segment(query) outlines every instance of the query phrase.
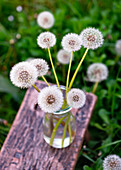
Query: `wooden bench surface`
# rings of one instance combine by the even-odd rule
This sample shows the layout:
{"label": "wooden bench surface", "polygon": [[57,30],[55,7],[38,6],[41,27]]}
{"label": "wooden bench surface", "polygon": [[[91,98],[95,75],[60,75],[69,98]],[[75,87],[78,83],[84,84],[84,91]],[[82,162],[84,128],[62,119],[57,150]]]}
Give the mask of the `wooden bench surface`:
{"label": "wooden bench surface", "polygon": [[[32,87],[27,90],[26,94],[19,110],[11,128],[7,137],[4,143],[0,153],[0,170],[70,170],[74,169],[83,141],[85,133],[87,129],[96,101],[96,96],[90,93],[86,93],[87,99],[85,106],[81,109],[73,109],[73,113],[76,118],[76,122],[77,130],[75,139],[73,143],[69,147],[62,149],[56,149],[51,147],[44,141],[43,136],[42,124],[44,113],[37,104],[37,100],[38,92]],[[47,85],[41,81],[37,81],[36,86],[40,89],[44,88]]]}

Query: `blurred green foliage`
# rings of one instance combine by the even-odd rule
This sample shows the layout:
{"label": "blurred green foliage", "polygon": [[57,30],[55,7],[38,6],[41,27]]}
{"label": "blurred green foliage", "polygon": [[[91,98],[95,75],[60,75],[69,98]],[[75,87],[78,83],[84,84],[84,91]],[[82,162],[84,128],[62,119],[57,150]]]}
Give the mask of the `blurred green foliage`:
{"label": "blurred green foliage", "polygon": [[[57,36],[57,45],[51,49],[53,58],[60,83],[65,85],[65,78],[63,68],[67,71],[68,65],[63,66],[57,62],[56,55],[58,50],[62,48],[61,43],[62,37],[69,32],[73,32],[79,34],[85,27],[94,27],[99,28],[103,35],[105,40],[103,46],[94,51],[90,50],[77,76],[74,86],[82,89],[88,92],[92,92],[93,84],[85,81],[87,67],[92,63],[99,62],[106,64],[109,70],[109,76],[107,80],[100,83],[96,92],[98,99],[91,121],[89,127],[89,131],[91,135],[91,139],[88,144],[84,140],[84,146],[80,153],[80,154],[75,170],[102,170],[102,161],[104,157],[110,154],[116,154],[121,156],[121,113],[120,109],[121,101],[121,89],[120,85],[121,81],[120,66],[121,57],[117,60],[117,56],[115,50],[115,44],[118,39],[121,39],[121,0],[90,0],[74,0],[76,1],[68,0],[69,1],[61,0],[27,0],[23,1],[19,0],[16,1],[2,0],[0,2],[0,16],[1,20],[0,27],[0,118],[6,119],[11,125],[13,121],[25,93],[25,90],[20,90],[12,85],[9,79],[9,73],[12,66],[18,62],[23,61],[29,58],[43,58],[50,63],[47,51],[39,48],[36,42],[37,36],[44,30],[39,27],[36,22],[36,18],[37,14],[44,10],[51,11],[55,18],[55,25],[49,30]],[[71,72],[71,77],[79,61],[84,52],[83,46],[79,52],[75,52],[73,64]],[[9,126],[0,125],[0,147],[1,147],[6,137],[9,130]],[[51,69],[50,74],[46,76],[47,80],[51,82],[55,82],[55,80]],[[20,5],[24,8],[21,12],[16,12],[16,7]],[[10,15],[14,16],[14,20],[10,22],[8,18]],[[17,34],[22,35],[18,40]]]}

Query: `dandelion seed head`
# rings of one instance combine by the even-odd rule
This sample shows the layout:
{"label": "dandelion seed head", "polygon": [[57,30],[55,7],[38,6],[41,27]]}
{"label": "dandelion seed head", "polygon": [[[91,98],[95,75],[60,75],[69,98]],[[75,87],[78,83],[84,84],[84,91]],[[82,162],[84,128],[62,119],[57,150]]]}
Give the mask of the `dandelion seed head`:
{"label": "dandelion seed head", "polygon": [[17,12],[21,12],[23,10],[22,6],[17,6],[16,9]]}
{"label": "dandelion seed head", "polygon": [[70,52],[78,51],[81,47],[81,43],[80,38],[77,34],[73,33],[68,33],[70,34],[65,35],[63,38],[61,43],[64,50]]}
{"label": "dandelion seed head", "polygon": [[62,49],[60,50],[59,51],[57,55],[57,58],[60,63],[64,64],[68,64],[70,60],[71,56],[71,53],[66,51]]}
{"label": "dandelion seed head", "polygon": [[9,15],[11,16],[8,16],[8,21],[12,22],[14,20],[14,16],[13,15]]}
{"label": "dandelion seed head", "polygon": [[56,44],[56,38],[54,34],[50,32],[43,32],[45,33],[41,33],[38,37],[37,40],[37,44],[42,48],[46,48],[44,49],[52,47]]}
{"label": "dandelion seed head", "polygon": [[17,33],[16,36],[17,39],[20,39],[21,38],[21,34]]}
{"label": "dandelion seed head", "polygon": [[121,40],[117,40],[115,47],[115,48],[117,55],[121,56]]}
{"label": "dandelion seed head", "polygon": [[17,64],[12,67],[10,74],[10,78],[12,83],[16,86],[22,88],[27,88],[33,85],[37,79],[38,74],[37,71],[36,67],[31,64],[27,62],[21,62]]}
{"label": "dandelion seed head", "polygon": [[74,108],[80,108],[84,106],[86,101],[86,95],[85,94],[82,90],[74,88],[70,90],[67,94],[67,101],[68,105],[72,106]]}
{"label": "dandelion seed head", "polygon": [[9,43],[12,45],[15,44],[15,40],[14,39],[10,39]]}
{"label": "dandelion seed head", "polygon": [[115,155],[110,155],[106,157],[103,162],[103,169],[106,170],[121,170],[121,158],[119,156]]}
{"label": "dandelion seed head", "polygon": [[98,29],[92,28],[87,28],[83,30],[80,35],[80,39],[82,44],[85,48],[94,49],[98,48],[99,47],[103,44],[103,38],[102,34]]}
{"label": "dandelion seed head", "polygon": [[54,24],[54,16],[52,15],[53,14],[47,11],[43,11],[45,12],[42,12],[38,15],[37,20],[38,25],[43,28],[46,29],[51,28]]}
{"label": "dandelion seed head", "polygon": [[44,87],[46,88],[42,89],[38,97],[38,103],[41,109],[46,112],[51,113],[57,111],[62,107],[63,101],[63,96],[62,92],[56,87],[54,86],[50,86],[48,87]]}
{"label": "dandelion seed head", "polygon": [[87,70],[87,75],[88,81],[93,82],[100,82],[107,79],[108,75],[108,70],[107,66],[101,63],[94,63],[90,65]]}
{"label": "dandelion seed head", "polygon": [[34,59],[29,62],[36,67],[38,72],[38,77],[40,77],[46,75],[49,69],[49,67],[47,63],[44,59]]}
{"label": "dandelion seed head", "polygon": [[31,58],[28,58],[24,61],[29,62],[35,59],[36,58],[29,57]]}

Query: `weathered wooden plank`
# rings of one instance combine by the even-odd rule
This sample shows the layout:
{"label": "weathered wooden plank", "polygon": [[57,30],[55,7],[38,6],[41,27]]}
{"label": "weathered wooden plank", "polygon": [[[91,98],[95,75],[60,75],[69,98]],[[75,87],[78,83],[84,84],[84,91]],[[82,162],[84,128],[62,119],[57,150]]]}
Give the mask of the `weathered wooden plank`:
{"label": "weathered wooden plank", "polygon": [[[32,86],[31,88],[27,90],[26,94],[17,115],[15,119],[8,135],[1,150],[0,157],[0,170],[56,170],[70,170],[74,169],[78,156],[79,152],[81,148],[85,133],[87,129],[96,101],[96,96],[90,93],[86,93],[87,99],[85,106],[81,109],[73,109],[73,113],[76,118],[76,122],[77,130],[75,139],[73,143],[69,147],[62,149],[55,149],[51,147],[45,142],[43,138],[42,127],[42,123],[44,112],[40,109],[37,104],[36,106],[38,93],[36,91]],[[43,82],[39,81],[36,84],[39,89],[43,88],[47,85]]]}

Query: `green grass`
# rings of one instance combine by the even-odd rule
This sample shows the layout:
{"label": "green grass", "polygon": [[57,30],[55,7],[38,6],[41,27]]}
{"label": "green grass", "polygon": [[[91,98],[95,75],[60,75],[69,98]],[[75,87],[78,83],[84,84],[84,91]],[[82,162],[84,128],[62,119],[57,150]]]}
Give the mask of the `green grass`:
{"label": "green grass", "polygon": [[[106,64],[109,70],[109,75],[107,80],[100,83],[95,94],[99,97],[89,126],[89,131],[91,135],[91,139],[88,143],[84,141],[85,147],[81,150],[75,170],[102,170],[102,161],[108,154],[116,154],[121,156],[121,114],[120,110],[121,100],[121,89],[120,85],[121,81],[121,72],[119,62],[121,62],[121,57],[117,60],[117,56],[115,50],[115,42],[119,39],[121,39],[121,0],[106,0],[108,1],[103,0],[99,1],[95,0],[74,0],[76,1],[68,0],[69,1],[61,0],[53,1],[43,0],[34,0],[19,1],[0,0],[0,18],[2,18],[0,25],[0,118],[6,119],[11,125],[18,110],[26,90],[20,90],[12,85],[9,79],[9,73],[12,66],[18,62],[23,61],[31,57],[36,58],[42,58],[49,62],[48,52],[39,48],[36,42],[36,39],[39,34],[44,31],[37,25],[35,17],[40,11],[48,10],[52,12],[55,18],[55,25],[49,30],[57,36],[57,45],[51,49],[52,55],[55,65],[55,67],[60,83],[65,85],[65,73],[61,70],[65,69],[66,73],[69,65],[63,66],[57,62],[56,56],[57,52],[61,48],[61,41],[63,36],[69,32],[73,32],[79,34],[85,27],[96,27],[102,32],[105,41],[102,47],[95,50],[90,49],[74,83],[73,87],[77,87],[89,92],[91,92],[93,88],[93,84],[85,81],[84,77],[86,76],[87,67],[92,63],[99,62]],[[72,75],[77,66],[78,63],[84,52],[83,46],[79,52],[75,52],[71,72]],[[9,130],[9,127],[0,124],[0,147],[1,147],[6,137]],[[56,82],[52,73],[46,77],[49,82]],[[16,6],[22,5],[23,11],[19,13],[16,10]],[[9,23],[8,19],[9,14],[14,16],[14,21]],[[20,39],[16,39],[16,33],[22,34]],[[12,38],[16,42],[12,45],[9,43]]]}

